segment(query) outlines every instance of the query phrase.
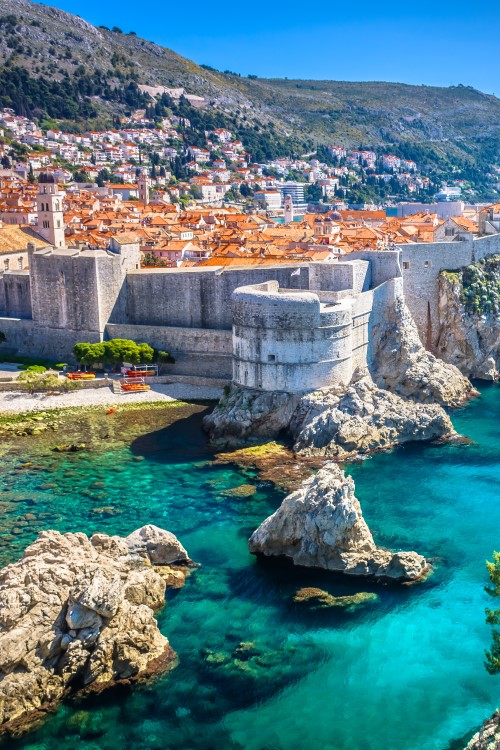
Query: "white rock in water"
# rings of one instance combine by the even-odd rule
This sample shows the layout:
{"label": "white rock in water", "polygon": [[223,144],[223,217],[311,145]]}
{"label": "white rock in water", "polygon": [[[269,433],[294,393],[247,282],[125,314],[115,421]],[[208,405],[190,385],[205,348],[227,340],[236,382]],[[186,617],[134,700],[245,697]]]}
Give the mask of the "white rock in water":
{"label": "white rock in water", "polygon": [[[153,526],[145,526],[124,539],[97,533],[89,539],[86,535],[45,531],[26,549],[22,559],[0,571],[0,733],[17,734],[29,728],[68,693],[82,686],[104,688],[118,680],[135,678],[170,668],[176,657],[167,639],[159,630],[153,611],[164,604],[170,561],[186,566],[191,563],[185,550],[173,534]],[[177,580],[183,571],[176,567],[173,571]]]}
{"label": "white rock in water", "polygon": [[249,545],[251,553],[269,556],[284,556],[291,559],[296,566],[316,567],[348,574],[400,581],[414,580],[420,577],[428,567],[425,558],[414,552],[394,552],[376,547],[371,533],[363,518],[360,505],[354,494],[354,483],[334,462],[329,462],[297,490],[286,497],[277,511],[263,522],[250,538]]}

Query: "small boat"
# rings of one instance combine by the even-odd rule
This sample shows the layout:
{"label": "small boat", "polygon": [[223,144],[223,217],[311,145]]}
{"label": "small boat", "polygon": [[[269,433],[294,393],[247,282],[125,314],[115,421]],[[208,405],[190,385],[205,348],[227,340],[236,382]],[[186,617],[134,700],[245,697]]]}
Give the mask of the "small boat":
{"label": "small boat", "polygon": [[155,373],[154,372],[145,370],[129,370],[125,372],[127,378],[128,377],[146,377],[151,376]]}
{"label": "small boat", "polygon": [[95,379],[96,376],[94,372],[75,371],[77,372],[70,372],[66,374],[66,378],[72,380],[90,380]]}
{"label": "small boat", "polygon": [[122,391],[131,392],[141,392],[150,390],[150,386],[146,384],[142,383],[123,383],[121,386]]}

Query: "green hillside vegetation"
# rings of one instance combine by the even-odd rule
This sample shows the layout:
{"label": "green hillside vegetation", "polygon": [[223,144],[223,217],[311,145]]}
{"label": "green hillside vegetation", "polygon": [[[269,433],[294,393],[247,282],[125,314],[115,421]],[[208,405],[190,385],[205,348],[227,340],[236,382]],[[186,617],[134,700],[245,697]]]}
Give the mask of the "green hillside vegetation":
{"label": "green hillside vegetation", "polygon": [[141,93],[139,85],[179,87],[205,98],[207,107],[196,110],[185,102],[172,106],[172,102],[163,102],[163,107],[171,111],[184,108],[193,126],[190,137],[201,138],[211,123],[234,130],[255,160],[308,152],[320,144],[335,144],[384,150],[415,161],[434,180],[461,179],[469,181],[481,194],[494,194],[493,185],[498,181],[492,169],[500,160],[500,99],[466,86],[443,88],[379,82],[352,82],[267,79],[220,71],[193,62],[168,49],[142,39],[129,30],[95,28],[81,18],[29,0],[0,0],[0,106],[11,106],[19,113],[46,119],[61,120],[65,129],[111,125],[113,118],[138,108],[155,107],[152,98]]}

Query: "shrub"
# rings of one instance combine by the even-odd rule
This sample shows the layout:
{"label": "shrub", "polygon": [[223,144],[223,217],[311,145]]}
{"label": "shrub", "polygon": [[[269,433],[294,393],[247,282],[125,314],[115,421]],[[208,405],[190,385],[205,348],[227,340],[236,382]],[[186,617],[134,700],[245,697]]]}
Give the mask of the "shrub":
{"label": "shrub", "polygon": [[25,373],[36,373],[41,374],[45,373],[47,369],[45,366],[41,365],[31,365],[26,368]]}
{"label": "shrub", "polygon": [[27,370],[19,374],[18,382],[22,385],[23,389],[31,393],[45,393],[66,392],[79,387],[79,384],[69,380],[60,378],[54,374],[34,372]]}
{"label": "shrub", "polygon": [[54,366],[56,370],[63,370],[66,366],[67,368],[67,363],[58,363],[54,365]]}

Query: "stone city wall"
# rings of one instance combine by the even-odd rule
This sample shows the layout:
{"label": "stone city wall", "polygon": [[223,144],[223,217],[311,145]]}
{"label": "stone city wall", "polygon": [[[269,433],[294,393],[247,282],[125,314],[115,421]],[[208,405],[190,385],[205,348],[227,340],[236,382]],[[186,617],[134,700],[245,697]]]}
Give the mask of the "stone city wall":
{"label": "stone city wall", "polygon": [[29,271],[9,271],[0,275],[0,314],[9,317],[30,319],[32,315],[30,283],[30,278]]}
{"label": "stone city wall", "polygon": [[106,338],[124,338],[147,343],[156,348],[171,353],[175,359],[175,364],[167,365],[162,365],[162,372],[169,373],[178,373],[228,379],[232,378],[232,331],[162,326],[141,326],[126,324],[107,324],[106,331]]}
{"label": "stone city wall", "polygon": [[404,291],[406,302],[417,325],[422,343],[429,349],[433,350],[439,335],[438,300],[438,280],[441,270],[457,270],[474,262],[500,252],[500,235],[491,236],[452,242],[424,243],[414,243],[401,246],[401,259],[404,284]]}

